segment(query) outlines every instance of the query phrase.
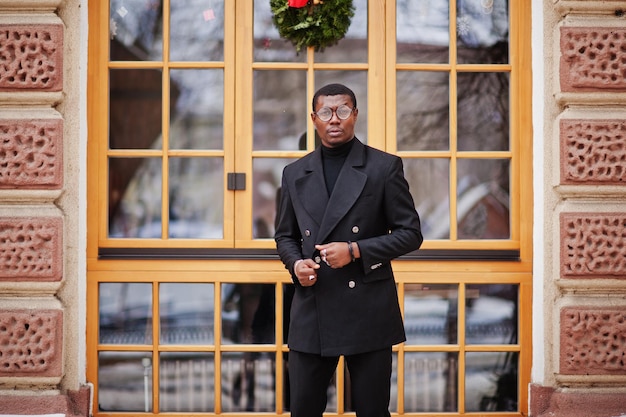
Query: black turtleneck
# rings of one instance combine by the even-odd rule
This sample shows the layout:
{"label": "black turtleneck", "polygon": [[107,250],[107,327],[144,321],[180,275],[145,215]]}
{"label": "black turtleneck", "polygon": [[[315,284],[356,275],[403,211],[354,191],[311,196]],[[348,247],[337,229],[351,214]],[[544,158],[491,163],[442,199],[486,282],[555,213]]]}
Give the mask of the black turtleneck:
{"label": "black turtleneck", "polygon": [[333,189],[342,167],[353,145],[354,139],[353,139],[343,144],[332,148],[323,145],[321,146],[324,175],[328,194],[331,195]]}

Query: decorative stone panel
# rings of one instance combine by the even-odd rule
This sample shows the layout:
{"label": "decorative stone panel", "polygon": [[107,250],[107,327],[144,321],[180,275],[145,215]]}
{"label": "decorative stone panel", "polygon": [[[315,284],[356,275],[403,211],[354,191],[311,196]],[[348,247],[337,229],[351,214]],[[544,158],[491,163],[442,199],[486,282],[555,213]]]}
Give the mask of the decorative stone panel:
{"label": "decorative stone panel", "polygon": [[585,92],[601,90],[626,91],[626,28],[614,27],[599,28],[583,27],[562,27],[560,31],[560,47],[561,51],[560,68],[560,79],[561,89],[566,92],[580,91]]}
{"label": "decorative stone panel", "polygon": [[11,376],[29,376],[33,377],[60,376],[62,372],[62,344],[63,318],[61,310],[0,310],[0,376],[4,377]]}
{"label": "decorative stone panel", "polygon": [[566,278],[626,278],[626,213],[562,213],[560,217],[561,251],[560,257],[561,275]]}
{"label": "decorative stone panel", "polygon": [[63,78],[63,25],[41,25],[1,24],[0,29],[0,91],[23,90],[61,91]]}
{"label": "decorative stone panel", "polygon": [[623,416],[626,412],[626,395],[622,392],[604,392],[591,389],[560,391],[553,392],[550,397],[542,400],[540,404],[547,402],[547,407],[543,409],[534,407],[533,400],[536,395],[540,394],[551,395],[547,389],[533,389],[532,383],[530,392],[531,402],[530,416],[537,417],[616,417]]}
{"label": "decorative stone panel", "polygon": [[582,120],[562,119],[560,123],[561,163],[561,184],[590,184],[623,185],[626,181],[626,120]]}
{"label": "decorative stone panel", "polygon": [[28,188],[33,189],[57,189],[62,186],[63,174],[62,142],[63,134],[63,119],[40,119],[36,120],[0,119],[0,189]]}
{"label": "decorative stone panel", "polygon": [[626,371],[626,352],[624,348],[626,344],[626,308],[615,308],[589,309],[579,307],[561,309],[560,358],[560,372],[564,374],[586,375],[590,374],[601,375],[624,375]]}
{"label": "decorative stone panel", "polygon": [[62,238],[63,228],[62,219],[57,217],[25,218],[0,218],[0,281],[59,281],[62,277]]}

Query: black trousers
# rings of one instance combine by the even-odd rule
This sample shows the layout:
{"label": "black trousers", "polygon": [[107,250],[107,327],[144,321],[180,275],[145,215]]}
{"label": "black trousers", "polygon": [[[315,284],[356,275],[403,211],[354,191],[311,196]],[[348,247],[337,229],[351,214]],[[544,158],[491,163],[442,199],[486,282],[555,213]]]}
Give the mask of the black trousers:
{"label": "black trousers", "polygon": [[[353,407],[358,417],[389,417],[390,390],[392,367],[392,351],[390,347],[386,349],[358,354],[345,356],[345,360],[350,374],[352,402]],[[321,417],[327,405],[327,390],[331,379],[336,369],[339,357],[323,357],[319,355],[293,351],[289,351],[290,410],[292,417]]]}

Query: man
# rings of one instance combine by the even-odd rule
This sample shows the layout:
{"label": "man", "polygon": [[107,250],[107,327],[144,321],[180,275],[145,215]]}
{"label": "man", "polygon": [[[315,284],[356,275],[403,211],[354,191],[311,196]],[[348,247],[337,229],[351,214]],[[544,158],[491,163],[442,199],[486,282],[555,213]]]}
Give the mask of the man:
{"label": "man", "polygon": [[291,417],[321,417],[326,405],[326,392],[340,356],[344,355],[350,375],[352,400],[357,417],[389,417],[390,383],[392,368],[392,345],[406,341],[391,263],[392,259],[419,248],[423,239],[418,215],[405,178],[401,158],[364,145],[353,135],[358,113],[356,98],[352,90],[341,84],[330,84],[317,91],[313,98],[313,110],[311,117],[321,141],[321,147],[284,168],[277,213],[275,238],[280,258],[291,274],[295,287],[292,303],[288,336]]}

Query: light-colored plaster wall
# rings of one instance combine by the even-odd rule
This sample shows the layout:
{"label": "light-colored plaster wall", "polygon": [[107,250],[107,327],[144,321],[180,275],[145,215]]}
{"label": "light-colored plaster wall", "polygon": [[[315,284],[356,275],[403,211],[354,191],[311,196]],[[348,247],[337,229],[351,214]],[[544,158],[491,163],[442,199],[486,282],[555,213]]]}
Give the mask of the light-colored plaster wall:
{"label": "light-colored plaster wall", "polygon": [[88,40],[87,11],[87,0],[64,0],[57,13],[65,24],[64,51],[64,60],[72,64],[65,67],[64,99],[56,109],[64,116],[65,160],[65,176],[64,193],[57,202],[67,219],[72,219],[65,226],[65,280],[64,285],[58,295],[66,309],[66,341],[65,352],[66,362],[63,388],[74,390],[85,381],[86,375],[86,191],[86,146],[87,142],[86,115],[87,47]]}
{"label": "light-colored plaster wall", "polygon": [[532,338],[533,354],[531,378],[531,382],[543,385],[545,374],[545,341],[547,337],[545,326],[545,312],[548,307],[545,302],[544,287],[543,283],[546,276],[544,272],[545,262],[545,239],[541,238],[545,230],[544,225],[545,217],[544,194],[546,188],[544,163],[546,159],[544,154],[545,138],[544,125],[545,87],[547,83],[545,79],[546,70],[545,53],[543,46],[545,41],[544,16],[544,0],[532,0],[532,68],[533,92],[532,96],[533,126],[533,196],[534,204],[533,213],[534,217],[533,232],[533,305]]}

